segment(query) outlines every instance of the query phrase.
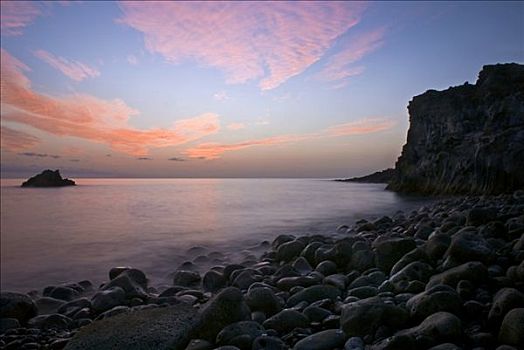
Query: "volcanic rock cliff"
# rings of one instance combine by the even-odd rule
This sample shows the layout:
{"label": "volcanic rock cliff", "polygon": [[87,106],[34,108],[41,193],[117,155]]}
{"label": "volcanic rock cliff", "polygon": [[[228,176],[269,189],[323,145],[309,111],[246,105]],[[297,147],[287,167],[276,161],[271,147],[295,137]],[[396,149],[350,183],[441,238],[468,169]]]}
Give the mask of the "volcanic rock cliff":
{"label": "volcanic rock cliff", "polygon": [[508,192],[524,188],[524,65],[511,64],[484,65],[475,85],[467,84],[442,91],[430,90],[414,98],[409,104],[410,126],[406,143],[396,164],[394,177],[387,188],[395,191],[434,194],[492,194]]}

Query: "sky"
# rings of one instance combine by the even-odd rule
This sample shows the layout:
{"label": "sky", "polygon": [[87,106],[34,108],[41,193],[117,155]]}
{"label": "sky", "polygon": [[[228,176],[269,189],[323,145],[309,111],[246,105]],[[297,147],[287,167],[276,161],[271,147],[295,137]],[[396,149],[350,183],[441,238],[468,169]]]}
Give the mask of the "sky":
{"label": "sky", "polygon": [[410,100],[424,91],[475,82],[482,65],[524,61],[524,2],[124,2],[41,2],[1,1],[1,177],[26,177],[47,168],[60,169],[65,176],[84,177],[318,177],[329,178],[359,176],[393,166],[404,144],[409,125],[407,107]]}

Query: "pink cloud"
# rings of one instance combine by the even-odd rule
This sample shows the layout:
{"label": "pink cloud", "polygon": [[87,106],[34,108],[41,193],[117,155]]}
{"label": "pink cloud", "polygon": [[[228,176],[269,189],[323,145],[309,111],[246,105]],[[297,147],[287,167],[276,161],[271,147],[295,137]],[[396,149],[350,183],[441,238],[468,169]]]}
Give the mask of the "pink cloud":
{"label": "pink cloud", "polygon": [[24,28],[32,23],[35,19],[37,17],[43,13],[35,2],[31,1],[6,1],[2,0],[0,3],[1,30],[1,34],[7,36],[18,36],[23,34]]}
{"label": "pink cloud", "polygon": [[325,130],[325,134],[328,136],[338,136],[359,135],[373,133],[385,130],[392,128],[395,124],[395,122],[391,120],[383,118],[366,118],[358,121],[341,124],[330,127]]}
{"label": "pink cloud", "polygon": [[2,126],[0,132],[1,148],[8,151],[12,152],[16,152],[24,150],[32,147],[40,143],[40,139],[24,132],[23,132],[6,127]]}
{"label": "pink cloud", "polygon": [[129,64],[133,65],[137,65],[138,64],[138,60],[136,56],[131,54],[127,56],[127,60]]}
{"label": "pink cloud", "polygon": [[68,60],[62,57],[58,57],[46,51],[42,50],[38,50],[33,54],[56,69],[62,72],[63,74],[76,81],[81,81],[88,78],[93,78],[99,76],[100,72],[95,68],[83,63],[76,61],[72,60]]}
{"label": "pink cloud", "polygon": [[240,83],[259,78],[259,87],[264,90],[273,89],[292,77],[301,73],[323,56],[326,51],[339,36],[358,23],[365,6],[359,2],[141,2],[125,1],[120,3],[124,15],[119,21],[143,33],[146,47],[149,51],[160,54],[173,63],[178,63],[188,59],[194,59],[200,63],[223,70],[227,83]]}
{"label": "pink cloud", "polygon": [[115,150],[137,156],[146,155],[151,148],[173,146],[196,140],[219,131],[220,126],[217,115],[210,113],[203,114],[193,118],[178,120],[171,129],[163,129],[159,128],[146,130],[137,129],[128,125],[128,119],[140,112],[128,106],[121,99],[105,100],[89,95],[78,94],[62,97],[47,96],[31,90],[30,82],[24,74],[29,68],[2,48],[1,86],[2,120],[24,124],[54,135],[79,137],[95,142],[107,144]]}
{"label": "pink cloud", "polygon": [[332,56],[325,65],[323,69],[318,73],[317,77],[322,80],[329,81],[339,81],[362,73],[365,68],[361,66],[353,67],[352,64],[360,60],[366,55],[380,47],[382,45],[385,32],[384,27],[362,35],[346,43],[344,48],[340,51]]}
{"label": "pink cloud", "polygon": [[190,158],[211,159],[219,159],[223,153],[239,150],[256,146],[267,146],[292,143],[302,141],[321,138],[369,134],[389,129],[395,125],[394,121],[384,118],[367,118],[358,121],[335,125],[327,128],[318,132],[308,133],[300,135],[285,135],[245,141],[233,144],[203,143],[186,150],[184,154]]}
{"label": "pink cloud", "polygon": [[243,129],[247,126],[243,123],[234,122],[227,125],[227,128],[231,130],[238,130]]}

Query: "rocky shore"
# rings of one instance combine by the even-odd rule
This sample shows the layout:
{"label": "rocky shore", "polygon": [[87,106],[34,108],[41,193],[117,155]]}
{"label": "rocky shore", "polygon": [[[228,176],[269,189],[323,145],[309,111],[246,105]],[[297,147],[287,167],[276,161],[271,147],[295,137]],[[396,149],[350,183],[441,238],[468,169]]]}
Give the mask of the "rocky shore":
{"label": "rocky shore", "polygon": [[139,269],[116,267],[110,270],[107,282],[98,287],[87,281],[47,287],[40,291],[23,294],[2,291],[0,302],[0,349],[175,349],[198,350],[213,349],[230,350],[294,349],[298,350],[417,349],[447,350],[456,349],[522,349],[524,339],[524,191],[517,191],[511,195],[451,198],[417,210],[341,226],[336,234],[307,236],[279,235],[269,246],[256,263],[213,267],[203,275],[191,270],[175,270],[172,287],[164,288],[149,286],[147,276]]}

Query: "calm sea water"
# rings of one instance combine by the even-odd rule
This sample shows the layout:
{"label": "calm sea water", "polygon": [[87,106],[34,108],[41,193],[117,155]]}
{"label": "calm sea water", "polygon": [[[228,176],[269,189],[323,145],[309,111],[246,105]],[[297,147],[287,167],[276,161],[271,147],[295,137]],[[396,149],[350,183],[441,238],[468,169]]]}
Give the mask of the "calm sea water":
{"label": "calm sea water", "polygon": [[412,210],[428,200],[401,196],[384,190],[385,185],[344,183],[317,179],[77,179],[78,186],[62,188],[19,188],[22,180],[2,179],[1,185],[1,290],[25,291],[42,288],[47,285],[89,279],[96,283],[106,280],[108,270],[114,266],[130,265],[144,270],[154,284],[169,283],[170,275],[182,262],[193,261],[202,270],[221,263],[236,262],[258,258],[262,251],[260,241],[274,239],[278,234],[333,233],[339,224],[351,224],[357,218],[392,214],[398,210]]}

